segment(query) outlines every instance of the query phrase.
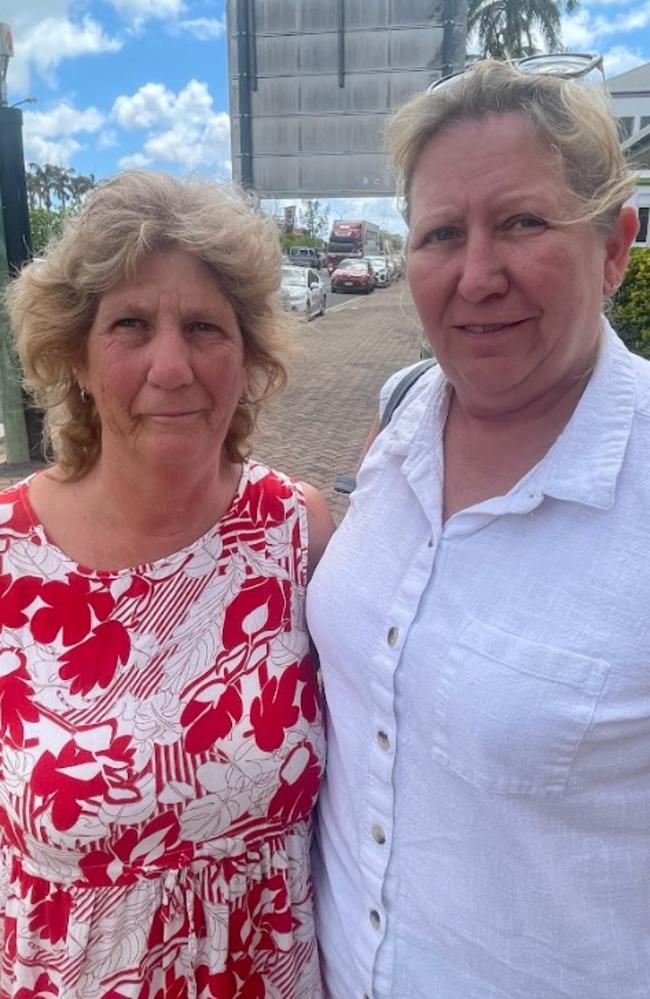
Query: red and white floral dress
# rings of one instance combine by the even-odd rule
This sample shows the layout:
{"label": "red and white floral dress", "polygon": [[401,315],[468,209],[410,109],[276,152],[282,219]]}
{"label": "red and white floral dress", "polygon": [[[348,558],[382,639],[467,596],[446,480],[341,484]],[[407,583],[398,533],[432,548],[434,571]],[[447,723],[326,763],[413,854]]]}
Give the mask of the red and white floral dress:
{"label": "red and white floral dress", "polygon": [[115,572],[98,572],[77,565],[51,544],[30,506],[26,482],[0,494],[0,999],[193,999],[315,999],[322,994],[314,934],[309,859],[310,815],[318,793],[324,759],[324,738],[318,690],[304,620],[307,544],[306,515],[300,487],[258,463],[246,462],[234,502],[216,527],[192,545],[152,564]]}

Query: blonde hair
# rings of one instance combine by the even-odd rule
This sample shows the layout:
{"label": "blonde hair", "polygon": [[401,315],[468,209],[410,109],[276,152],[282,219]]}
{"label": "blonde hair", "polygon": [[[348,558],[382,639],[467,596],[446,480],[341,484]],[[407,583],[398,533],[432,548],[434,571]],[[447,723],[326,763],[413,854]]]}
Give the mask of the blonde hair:
{"label": "blonde hair", "polygon": [[479,62],[445,85],[410,99],[397,109],[387,125],[387,146],[397,167],[399,192],[403,199],[404,215],[408,222],[413,174],[424,146],[447,126],[469,120],[479,120],[489,115],[519,114],[533,125],[543,143],[559,158],[568,187],[577,199],[578,209],[574,221],[591,221],[605,232],[613,225],[622,206],[635,190],[635,181],[621,151],[616,122],[603,87],[592,87],[570,79],[521,71],[510,64],[492,59]]}
{"label": "blonde hair", "polygon": [[82,401],[75,373],[85,364],[87,339],[102,294],[123,280],[132,278],[143,259],[156,250],[177,249],[193,253],[213,270],[216,282],[235,310],[243,338],[248,396],[238,404],[224,444],[228,460],[239,461],[245,456],[260,404],[286,383],[286,370],[281,360],[291,322],[280,306],[277,294],[281,273],[281,254],[276,223],[262,216],[234,186],[143,171],[126,171],[97,186],[90,194],[81,212],[67,220],[61,237],[47,248],[43,259],[28,265],[11,284],[7,295],[9,317],[24,375],[25,385],[39,407],[45,411],[45,442],[69,479],[79,479],[93,467],[101,452],[101,424],[94,404]]}

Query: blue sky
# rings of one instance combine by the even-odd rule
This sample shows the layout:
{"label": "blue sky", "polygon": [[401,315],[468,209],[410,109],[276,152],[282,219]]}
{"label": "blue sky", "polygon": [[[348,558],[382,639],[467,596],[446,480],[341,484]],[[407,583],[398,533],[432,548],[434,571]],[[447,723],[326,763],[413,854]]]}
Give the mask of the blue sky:
{"label": "blue sky", "polygon": [[[208,177],[229,177],[230,165],[225,0],[0,0],[0,19],[12,26],[16,52],[8,74],[9,104],[31,96],[39,98],[37,105],[23,107],[26,161],[58,163],[101,178],[127,166],[143,166],[179,173],[195,172]],[[614,75],[650,59],[650,3],[636,0],[583,0],[578,13],[563,21],[564,43],[574,50],[603,52],[607,75]],[[399,219],[390,200],[382,199],[369,208],[360,201],[330,202],[332,215],[363,215],[395,229]]]}

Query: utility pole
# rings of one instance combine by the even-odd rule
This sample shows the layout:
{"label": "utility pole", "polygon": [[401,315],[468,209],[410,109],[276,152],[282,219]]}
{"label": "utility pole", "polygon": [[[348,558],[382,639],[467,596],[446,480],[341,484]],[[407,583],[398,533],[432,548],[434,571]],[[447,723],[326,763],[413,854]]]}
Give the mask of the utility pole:
{"label": "utility pole", "polygon": [[[10,27],[0,22],[0,183],[2,251],[0,255],[0,285],[12,279],[32,256],[31,237],[25,174],[22,135],[22,114],[18,107],[8,107],[6,80],[9,61],[13,54],[13,40]],[[26,397],[20,386],[21,376],[5,316],[1,316],[2,401],[6,443],[7,461],[13,463],[41,459],[42,421],[40,413],[30,407]]]}

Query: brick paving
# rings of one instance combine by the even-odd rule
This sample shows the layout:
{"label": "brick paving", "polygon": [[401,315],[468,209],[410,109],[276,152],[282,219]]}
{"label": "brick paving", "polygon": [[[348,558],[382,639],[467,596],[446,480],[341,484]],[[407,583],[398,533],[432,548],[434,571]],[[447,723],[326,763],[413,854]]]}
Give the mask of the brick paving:
{"label": "brick paving", "polygon": [[[309,323],[299,322],[295,335],[297,349],[289,364],[289,381],[287,389],[273,400],[261,418],[253,443],[253,456],[294,476],[305,479],[322,490],[330,501],[336,519],[340,520],[347,505],[347,499],[333,491],[335,474],[353,470],[377,409],[379,387],[392,372],[418,359],[421,333],[416,314],[405,282],[401,281],[391,287],[339,304],[338,296],[328,295],[328,312]],[[0,465],[0,488],[19,480],[38,465]]]}
{"label": "brick paving", "polygon": [[336,519],[340,520],[347,506],[347,498],[334,492],[333,485],[336,474],[353,470],[377,411],[378,390],[391,373],[418,360],[421,330],[406,284],[403,280],[388,288],[376,290],[372,295],[356,298],[337,308],[337,295],[327,296],[331,311],[307,324],[300,323],[296,336],[300,350],[289,366],[288,388],[270,403],[268,410],[262,417],[253,444],[253,455],[274,467],[310,482],[322,490],[330,502]]}

